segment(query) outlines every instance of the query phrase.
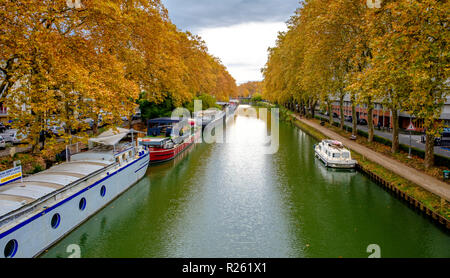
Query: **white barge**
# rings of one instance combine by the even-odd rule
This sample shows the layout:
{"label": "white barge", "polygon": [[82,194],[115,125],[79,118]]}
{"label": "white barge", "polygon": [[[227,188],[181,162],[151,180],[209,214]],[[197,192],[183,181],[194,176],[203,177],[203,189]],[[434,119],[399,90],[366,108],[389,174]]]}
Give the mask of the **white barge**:
{"label": "white barge", "polygon": [[352,159],[350,151],[344,147],[342,143],[338,141],[332,140],[324,140],[318,144],[314,145],[315,155],[320,160],[324,163],[326,167],[341,169],[352,169],[356,167],[357,162]]}
{"label": "white barge", "polygon": [[96,138],[90,140],[90,146],[96,143],[102,146],[70,156],[69,161],[53,167],[40,173],[24,178],[20,181],[0,187],[0,258],[23,258],[36,257],[65,236],[116,198],[142,178],[146,172],[149,164],[149,153],[145,147],[138,146],[134,140],[125,144],[120,142],[135,131],[119,129],[115,131],[110,130]]}

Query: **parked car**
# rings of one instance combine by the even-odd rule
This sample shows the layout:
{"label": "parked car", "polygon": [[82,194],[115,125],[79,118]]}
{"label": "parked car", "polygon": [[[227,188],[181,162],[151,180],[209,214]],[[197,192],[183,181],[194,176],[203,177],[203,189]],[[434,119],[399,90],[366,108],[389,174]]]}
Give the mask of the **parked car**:
{"label": "parked car", "polygon": [[1,149],[5,149],[6,147],[6,142],[3,136],[0,136],[0,147]]}
{"label": "parked car", "polygon": [[20,144],[24,141],[23,140],[27,138],[27,135],[17,130],[9,130],[7,134],[8,137],[5,137],[5,141],[10,142],[13,144]]}
{"label": "parked car", "polygon": [[435,138],[435,146],[450,146],[450,130],[449,128],[445,128],[443,133],[442,133],[440,137]]}
{"label": "parked car", "polygon": [[368,125],[368,124],[367,120],[363,119],[359,119],[357,122],[358,125]]}
{"label": "parked car", "polygon": [[92,118],[85,118],[81,120],[81,121],[89,126],[89,129],[93,129],[92,128],[95,122]]}
{"label": "parked car", "polygon": [[0,123],[0,133],[4,133],[7,129],[7,128],[1,121]]}
{"label": "parked car", "polygon": [[58,137],[63,135],[64,133],[64,128],[60,126],[53,126],[49,128],[49,133],[53,135]]}
{"label": "parked car", "polygon": [[353,122],[353,117],[351,116],[346,116],[345,119],[345,121],[349,122]]}

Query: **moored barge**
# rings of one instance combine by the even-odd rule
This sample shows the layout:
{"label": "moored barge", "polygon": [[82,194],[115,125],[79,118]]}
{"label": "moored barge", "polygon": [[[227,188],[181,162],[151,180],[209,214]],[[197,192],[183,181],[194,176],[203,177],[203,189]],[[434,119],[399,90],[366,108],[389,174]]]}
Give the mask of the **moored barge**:
{"label": "moored barge", "polygon": [[149,160],[148,152],[143,146],[138,146],[134,140],[129,141],[129,134],[135,131],[120,129],[107,131],[98,137],[90,140],[91,150],[71,155],[67,162],[55,166],[42,172],[26,177],[22,181],[13,183],[0,187],[0,257],[11,258],[27,258],[37,256],[61,239],[116,198],[141,179],[147,171]]}
{"label": "moored barge", "polygon": [[148,121],[148,126],[147,137],[139,138],[139,144],[148,148],[151,164],[156,164],[166,162],[172,160],[197,142],[201,136],[201,129],[193,119],[186,120],[181,118],[159,118]]}

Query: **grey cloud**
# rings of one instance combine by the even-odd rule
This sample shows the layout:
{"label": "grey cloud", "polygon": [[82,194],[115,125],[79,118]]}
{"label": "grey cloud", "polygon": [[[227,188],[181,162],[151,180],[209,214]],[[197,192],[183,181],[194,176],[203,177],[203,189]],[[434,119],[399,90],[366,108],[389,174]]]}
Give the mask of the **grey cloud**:
{"label": "grey cloud", "polygon": [[207,0],[163,0],[164,4],[169,11],[169,15],[172,21],[181,29],[195,31],[201,28],[220,27],[233,25],[246,22],[281,21],[286,21],[294,12],[299,6],[299,0],[225,0],[221,1]]}

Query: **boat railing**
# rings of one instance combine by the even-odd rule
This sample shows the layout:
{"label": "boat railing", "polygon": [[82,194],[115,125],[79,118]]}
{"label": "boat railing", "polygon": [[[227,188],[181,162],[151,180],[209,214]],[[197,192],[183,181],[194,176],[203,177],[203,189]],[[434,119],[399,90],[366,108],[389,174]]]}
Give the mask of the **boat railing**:
{"label": "boat railing", "polygon": [[[56,199],[57,196],[75,187],[97,175],[98,175],[111,169],[114,169],[119,163],[115,162],[90,174],[71,183],[67,185],[62,188],[52,192],[42,197],[37,199],[30,203],[23,206],[18,209],[1,216],[0,217],[0,228],[5,225],[19,218],[28,213],[35,211],[38,207],[46,202],[52,198]],[[45,205],[43,208],[44,209],[48,208]],[[109,175],[109,172],[106,173]]]}
{"label": "boat railing", "polygon": [[80,153],[83,152],[83,146],[82,142],[77,142],[77,143],[66,145],[66,162],[70,162],[72,156]]}

